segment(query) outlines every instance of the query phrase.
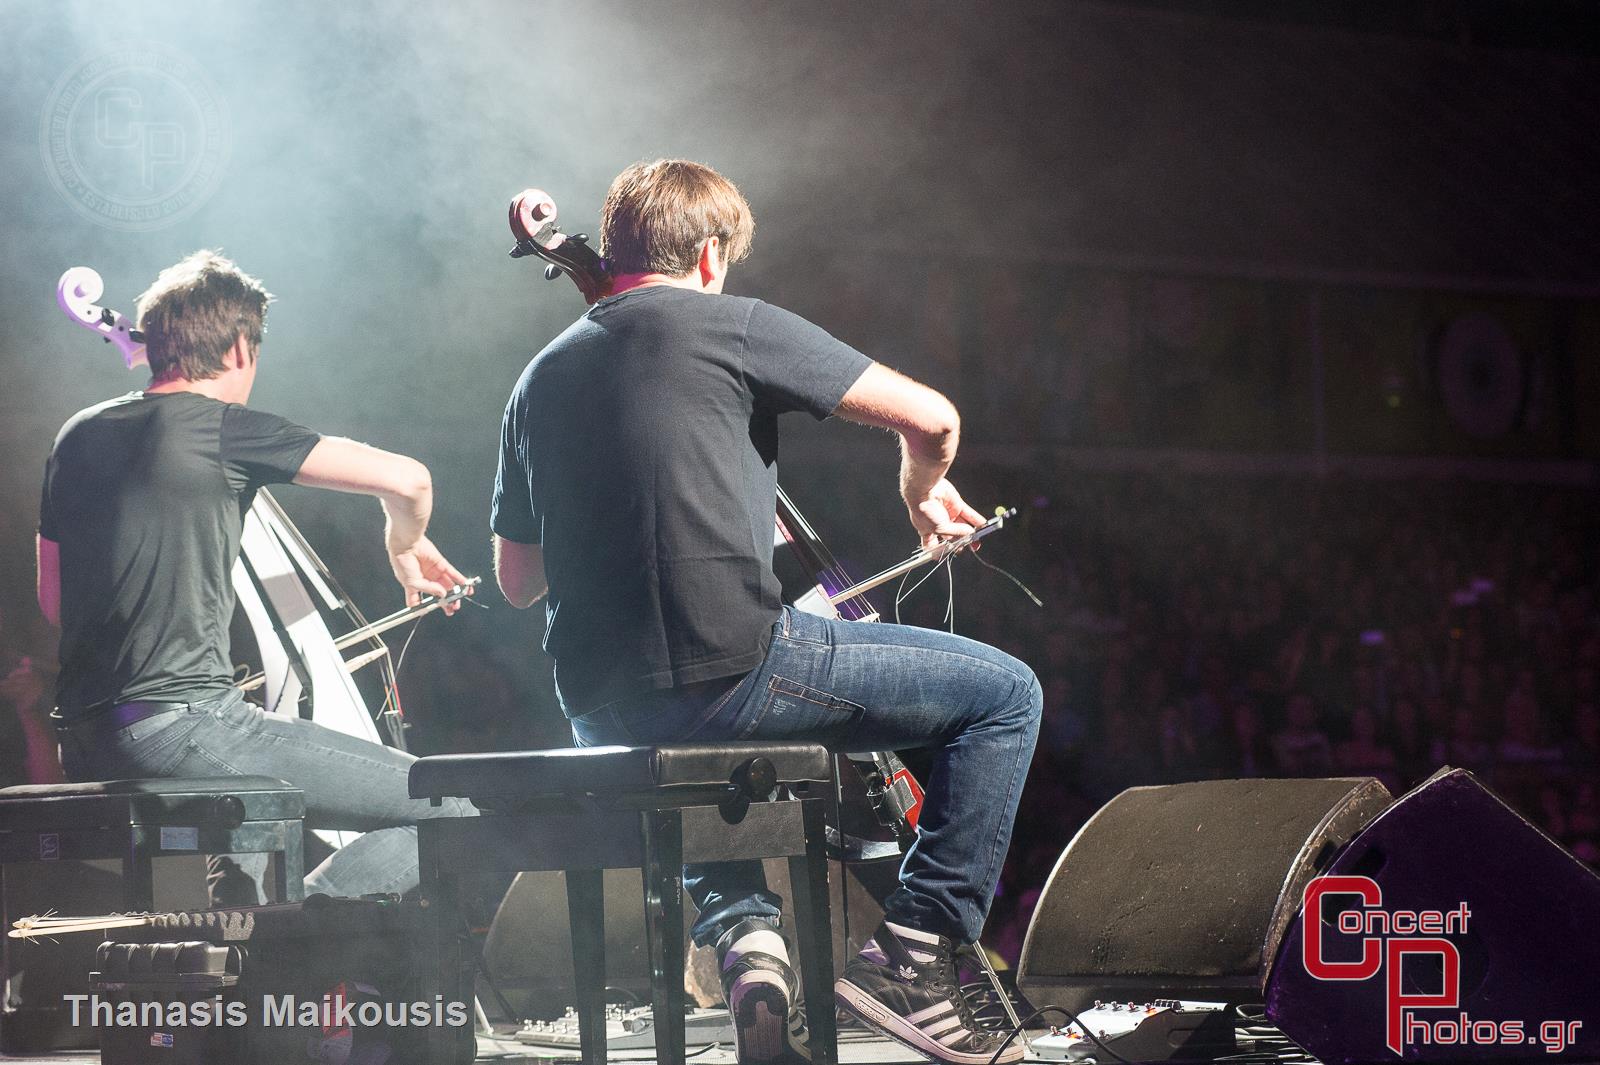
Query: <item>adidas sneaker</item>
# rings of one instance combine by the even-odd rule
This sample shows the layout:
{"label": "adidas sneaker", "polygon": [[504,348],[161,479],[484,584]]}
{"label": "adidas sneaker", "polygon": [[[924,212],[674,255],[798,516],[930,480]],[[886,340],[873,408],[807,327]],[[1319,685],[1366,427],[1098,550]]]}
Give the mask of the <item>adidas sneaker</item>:
{"label": "adidas sneaker", "polygon": [[838,1003],[873,1029],[930,1058],[953,1065],[1008,1065],[1022,1060],[1026,1050],[1019,1038],[1011,1041],[995,1059],[1008,1034],[979,1020],[972,1005],[961,992],[955,959],[956,946],[948,938],[884,921],[834,985]]}
{"label": "adidas sneaker", "polygon": [[761,918],[746,918],[722,934],[716,945],[721,982],[734,1029],[737,1060],[742,1065],[810,1060],[805,1041],[803,1016],[797,1007],[798,995],[797,980],[788,958],[787,946],[775,923]]}

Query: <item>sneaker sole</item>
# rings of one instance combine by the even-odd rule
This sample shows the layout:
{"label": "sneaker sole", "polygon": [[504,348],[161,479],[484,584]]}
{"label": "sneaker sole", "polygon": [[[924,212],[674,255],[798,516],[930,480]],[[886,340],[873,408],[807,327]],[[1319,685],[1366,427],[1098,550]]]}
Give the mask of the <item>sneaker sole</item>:
{"label": "sneaker sole", "polygon": [[789,1002],[786,989],[776,983],[759,978],[758,974],[748,974],[731,991],[730,1012],[732,1016],[737,1061],[743,1065],[776,1062],[785,1058],[788,1045],[788,1024]]}
{"label": "sneaker sole", "polygon": [[[884,1007],[868,993],[846,980],[838,979],[834,986],[836,1001],[869,1026],[908,1048],[933,1060],[958,1065],[990,1065],[993,1054],[973,1054],[954,1051],[933,1039],[892,1011]],[[1025,1047],[1017,1040],[1013,1040],[997,1060],[995,1065],[1013,1065],[1025,1057]]]}

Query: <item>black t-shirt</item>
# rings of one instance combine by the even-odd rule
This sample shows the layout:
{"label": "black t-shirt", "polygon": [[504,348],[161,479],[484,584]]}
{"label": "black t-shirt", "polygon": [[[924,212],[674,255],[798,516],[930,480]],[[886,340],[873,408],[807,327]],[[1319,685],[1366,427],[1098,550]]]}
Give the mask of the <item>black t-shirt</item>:
{"label": "black t-shirt", "polygon": [[541,544],[549,591],[544,649],[556,660],[556,683],[566,714],[576,717],[629,694],[737,675],[759,665],[782,600],[772,565],[778,414],[800,410],[825,419],[871,363],[867,357],[803,319],[758,300],[650,285],[601,300],[530,362],[509,398],[490,525],[505,540]]}
{"label": "black t-shirt", "polygon": [[277,416],[187,392],[152,394],[135,392],[77,413],[62,427],[47,463],[40,512],[40,536],[60,544],[62,640],[58,704],[68,716],[107,702],[188,698],[225,691],[231,683],[228,629],[236,598],[229,575],[239,552],[243,518],[260,486],[291,481],[320,435]]}

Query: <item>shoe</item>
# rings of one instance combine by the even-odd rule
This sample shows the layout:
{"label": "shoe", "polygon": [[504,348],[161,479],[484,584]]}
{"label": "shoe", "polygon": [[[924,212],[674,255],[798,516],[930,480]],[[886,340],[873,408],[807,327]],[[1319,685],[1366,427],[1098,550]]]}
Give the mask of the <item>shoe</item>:
{"label": "shoe", "polygon": [[884,921],[834,985],[837,1003],[873,1029],[930,1058],[953,1065],[1008,1065],[1022,1060],[1026,1049],[1020,1038],[1005,1042],[1010,1031],[993,1028],[977,1018],[973,1004],[961,993],[955,959],[956,947],[949,938]]}
{"label": "shoe", "polygon": [[762,1065],[766,1063],[810,1061],[805,1041],[803,1016],[798,1008],[798,984],[788,957],[787,946],[774,920],[747,917],[721,935],[716,944],[719,973],[735,1036],[736,1054],[739,1065]]}

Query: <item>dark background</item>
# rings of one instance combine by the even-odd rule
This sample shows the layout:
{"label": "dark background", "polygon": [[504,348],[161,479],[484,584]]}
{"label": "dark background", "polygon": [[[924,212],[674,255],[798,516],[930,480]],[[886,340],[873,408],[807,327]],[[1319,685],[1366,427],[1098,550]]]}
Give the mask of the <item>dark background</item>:
{"label": "dark background", "polygon": [[[53,306],[54,281],[67,266],[93,265],[124,311],[161,268],[197,247],[219,247],[276,293],[253,405],[424,459],[437,482],[434,538],[464,570],[489,575],[487,507],[500,409],[520,366],[583,308],[575,290],[509,258],[504,202],[529,184],[551,191],[571,229],[591,229],[607,182],[627,162],[669,154],[707,161],[741,185],[759,220],[754,252],[728,286],[801,312],[863,350],[950,393],[964,412],[964,452],[953,477],[978,505],[1021,505],[1025,519],[985,551],[1045,596],[1038,611],[999,576],[966,562],[956,570],[956,627],[1028,658],[1050,688],[1046,739],[1030,785],[1000,924],[1089,811],[1123,785],[1235,772],[1388,771],[1397,787],[1443,761],[1480,765],[1578,849],[1594,847],[1593,690],[1597,662],[1593,477],[1600,454],[1600,230],[1594,174],[1600,171],[1600,16],[1580,2],[776,2],[30,4],[3,2],[0,234],[0,648],[44,670],[54,649],[31,599],[38,480],[54,431],[71,412],[144,382]],[[213,195],[174,224],[128,233],[83,217],[51,183],[40,142],[54,88],[85,58],[152,40],[192,60],[226,107],[230,145]],[[402,673],[418,751],[562,743],[537,612],[515,613],[486,588],[490,609],[424,623]],[[905,555],[912,539],[894,495],[894,447],[880,433],[796,419],[783,440],[783,481],[847,563],[867,572]],[[289,488],[277,494],[371,616],[397,607],[372,502]],[[1506,344],[1448,349],[1450,327],[1485,314]],[[936,625],[944,605],[940,577],[919,592],[911,617]],[[1259,719],[1259,758],[1236,726],[1240,713]]]}

